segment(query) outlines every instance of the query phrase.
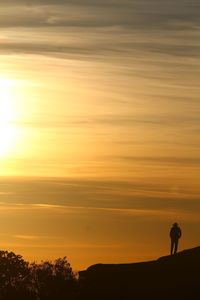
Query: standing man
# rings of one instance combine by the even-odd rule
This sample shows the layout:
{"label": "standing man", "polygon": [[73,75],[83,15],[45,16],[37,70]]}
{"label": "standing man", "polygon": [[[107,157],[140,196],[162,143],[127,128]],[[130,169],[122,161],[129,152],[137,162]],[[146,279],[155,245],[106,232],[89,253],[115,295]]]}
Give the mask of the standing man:
{"label": "standing man", "polygon": [[178,242],[182,234],[181,230],[177,223],[174,223],[170,231],[171,245],[171,255],[176,254],[178,249]]}

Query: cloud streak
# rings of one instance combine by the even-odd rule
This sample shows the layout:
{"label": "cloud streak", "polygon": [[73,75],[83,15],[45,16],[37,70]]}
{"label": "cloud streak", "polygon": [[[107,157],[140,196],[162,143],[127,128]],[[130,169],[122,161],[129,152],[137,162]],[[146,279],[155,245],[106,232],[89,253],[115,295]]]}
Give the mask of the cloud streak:
{"label": "cloud streak", "polygon": [[[172,166],[176,165],[180,165],[185,166],[185,165],[199,168],[200,166],[200,157],[183,157],[179,156],[173,157],[168,156],[164,157],[163,156],[157,157],[150,157],[146,156],[142,157],[138,156],[137,157],[131,156],[121,156],[115,158],[121,161],[122,160],[123,160],[139,162],[154,164],[163,165],[163,164],[168,165],[172,165]],[[112,159],[115,159],[113,156]]]}
{"label": "cloud streak", "polygon": [[[135,0],[131,1],[90,1],[85,1],[25,1],[19,1],[7,2],[1,1],[1,14],[0,26],[3,27],[19,26],[24,27],[66,27],[107,27],[120,26],[132,29],[141,29],[146,31],[159,29],[160,30],[187,30],[192,29],[193,31],[198,30],[200,24],[199,17],[199,4],[195,1],[186,1],[176,0],[167,2],[163,0],[161,1],[155,0],[150,2],[146,0],[142,1]],[[60,28],[61,32],[64,29]]]}
{"label": "cloud streak", "polygon": [[[8,211],[19,211],[23,210],[30,214],[34,210],[46,211],[50,211],[55,214],[61,215],[65,214],[67,215],[72,214],[78,215],[83,214],[88,215],[93,214],[98,215],[99,213],[102,214],[125,216],[129,217],[140,218],[164,219],[171,220],[172,216],[175,218],[179,217],[184,220],[191,219],[195,218],[196,221],[199,217],[199,213],[191,212],[187,213],[183,211],[178,210],[174,210],[168,209],[169,210],[155,209],[143,209],[121,208],[98,207],[80,206],[53,205],[51,204],[24,204],[14,203],[9,205],[5,204],[0,204],[0,210]],[[22,235],[18,234],[13,237],[18,239],[25,240],[37,240],[42,238],[34,235]]]}
{"label": "cloud streak", "polygon": [[13,192],[9,195],[0,195],[1,202],[0,207],[0,211],[9,210],[49,210],[61,212],[73,212],[82,210],[89,211],[103,211],[113,213],[117,212],[138,214],[143,213],[155,214],[155,212],[162,213],[182,210],[186,212],[190,210],[194,212],[199,209],[199,190],[198,185],[188,186],[182,183],[172,185],[172,184],[160,181],[152,182],[142,180],[128,181],[89,180],[79,179],[61,179],[57,178],[25,179],[6,179],[2,182]]}

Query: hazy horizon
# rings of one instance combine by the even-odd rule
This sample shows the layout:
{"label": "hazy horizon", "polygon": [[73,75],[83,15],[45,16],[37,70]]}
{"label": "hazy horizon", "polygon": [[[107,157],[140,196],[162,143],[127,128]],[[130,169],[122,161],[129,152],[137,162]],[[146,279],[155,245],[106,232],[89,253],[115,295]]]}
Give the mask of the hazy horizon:
{"label": "hazy horizon", "polygon": [[200,232],[200,189],[199,185],[200,165],[200,99],[200,4],[195,0],[151,0],[33,0],[1,0],[0,7],[0,183],[0,216],[1,231],[0,248],[14,250],[32,260],[53,258],[66,255],[77,270],[96,262],[129,262],[155,258],[169,253],[169,228],[176,220],[184,228],[180,248],[198,245]]}

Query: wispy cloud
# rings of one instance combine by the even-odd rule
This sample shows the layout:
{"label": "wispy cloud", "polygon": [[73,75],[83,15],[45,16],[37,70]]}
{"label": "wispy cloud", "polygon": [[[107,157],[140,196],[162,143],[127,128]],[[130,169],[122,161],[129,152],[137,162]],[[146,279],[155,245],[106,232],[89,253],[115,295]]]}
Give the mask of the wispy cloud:
{"label": "wispy cloud", "polygon": [[[8,31],[4,33],[6,38],[1,46],[1,53],[8,53],[9,51],[51,55],[93,55],[102,55],[107,56],[113,54],[125,53],[131,57],[142,50],[148,53],[162,53],[173,56],[199,56],[198,29],[200,25],[199,19],[198,4],[196,1],[185,2],[178,0],[168,2],[155,0],[150,2],[146,0],[142,1],[135,0],[133,1],[97,1],[52,1],[29,1],[26,5],[23,1],[1,2],[0,21],[0,27],[5,29],[11,27],[12,32],[17,25],[24,29],[14,36]],[[83,32],[79,36],[79,42],[74,38],[80,30]],[[87,31],[87,43],[85,43],[85,31]],[[166,30],[164,38],[160,31]],[[191,43],[185,43],[186,37]],[[151,39],[149,39],[149,31],[151,31]]]}
{"label": "wispy cloud", "polygon": [[200,166],[200,157],[187,157],[175,156],[177,157],[169,156],[160,156],[154,157],[146,156],[140,157],[142,156],[121,156],[117,157],[112,157],[112,159],[130,161],[132,161],[146,164],[147,163],[157,165],[155,164],[164,165],[169,165],[173,166],[175,165],[190,166],[199,168]]}
{"label": "wispy cloud", "polygon": [[[160,1],[154,0],[150,2],[146,0],[141,1],[135,0],[132,1],[128,0],[123,1],[119,0],[112,1],[86,0],[82,1],[78,0],[72,1],[71,0],[65,1],[60,0],[58,1],[53,0],[31,1],[26,1],[26,5],[23,0],[18,0],[14,1],[9,1],[11,9],[13,5],[18,6],[22,13],[23,8],[30,11],[30,15],[32,16],[36,13],[44,15],[43,8],[48,16],[57,19],[65,13],[65,15],[69,15],[69,21],[65,18],[64,22],[69,23],[72,17],[68,13],[69,9],[76,9],[80,18],[76,18],[77,14],[75,14],[74,20],[77,25],[94,25],[100,21],[101,25],[108,24],[115,24],[131,25],[143,27],[156,26],[169,27],[169,28],[176,25],[178,21],[181,23],[192,23],[194,24],[199,22],[198,13],[199,4],[194,0],[189,2],[187,1],[176,0],[167,2],[163,0]],[[9,6],[8,1],[3,0],[0,5]],[[82,18],[87,18],[83,24]],[[93,24],[89,24],[91,20]],[[29,23],[27,17],[26,21]]]}
{"label": "wispy cloud", "polygon": [[[19,211],[23,210],[30,214],[31,214],[31,211],[40,211],[44,213],[50,211],[55,214],[61,215],[65,214],[69,215],[70,214],[74,214],[78,215],[82,214],[86,215],[95,214],[95,215],[102,214],[119,215],[132,217],[160,219],[167,219],[171,220],[172,217],[181,219],[185,220],[194,218],[195,221],[199,217],[199,213],[191,210],[189,211],[185,211],[184,206],[181,208],[169,208],[165,209],[153,208],[155,209],[149,208],[144,209],[138,208],[117,208],[111,207],[89,206],[81,206],[63,205],[41,204],[43,203],[33,204],[13,203],[11,204],[0,204],[0,211]],[[17,234],[18,235],[13,236],[18,239],[27,240],[37,240],[42,238],[41,236]]]}
{"label": "wispy cloud", "polygon": [[14,238],[22,240],[32,241],[33,240],[37,240],[41,238],[40,236],[28,235],[22,235],[18,234],[20,235],[14,235]]}

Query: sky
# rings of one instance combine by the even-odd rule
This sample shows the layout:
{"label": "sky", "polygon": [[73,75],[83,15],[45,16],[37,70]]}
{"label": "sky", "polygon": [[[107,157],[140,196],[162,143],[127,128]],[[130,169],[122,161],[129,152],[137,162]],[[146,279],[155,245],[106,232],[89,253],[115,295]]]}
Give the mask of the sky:
{"label": "sky", "polygon": [[199,185],[200,167],[200,86],[200,3],[196,0],[37,0],[1,0],[0,7],[0,229],[0,248],[20,253],[31,262],[67,256],[74,269],[81,269],[95,263],[109,263],[132,262],[156,258],[169,252],[169,229],[172,223],[179,222],[183,230],[180,248],[199,246],[200,226],[200,189]]}

